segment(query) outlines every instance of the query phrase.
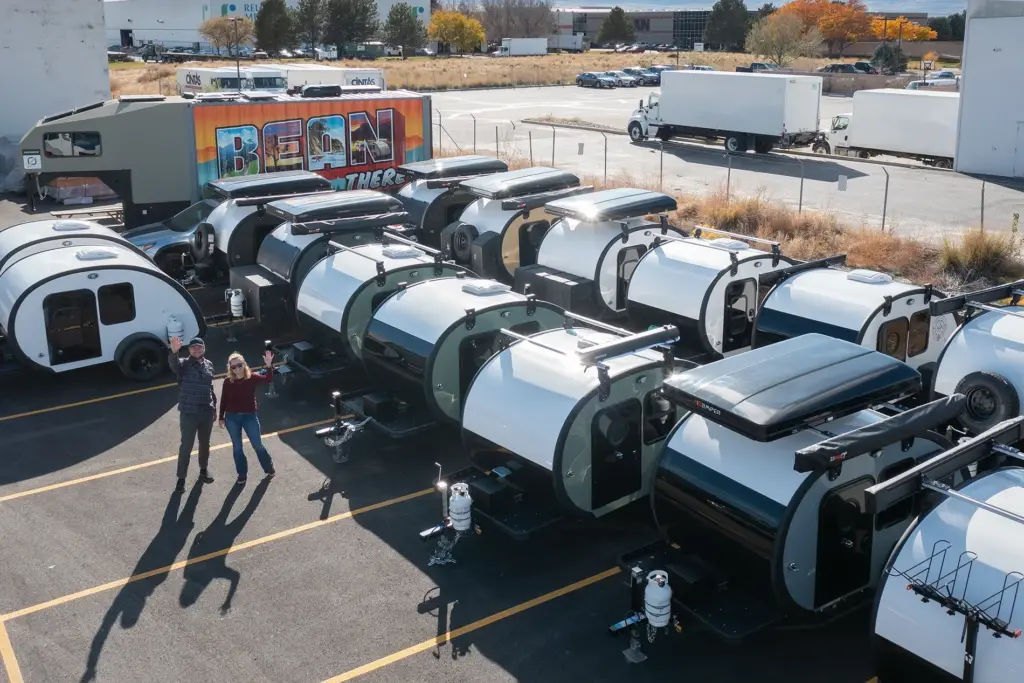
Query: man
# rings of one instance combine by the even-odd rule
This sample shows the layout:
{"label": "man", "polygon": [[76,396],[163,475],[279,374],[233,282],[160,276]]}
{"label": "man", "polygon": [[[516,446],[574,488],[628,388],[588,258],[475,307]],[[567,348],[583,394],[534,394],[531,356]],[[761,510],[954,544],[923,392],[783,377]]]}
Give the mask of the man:
{"label": "man", "polygon": [[177,463],[177,479],[176,492],[183,492],[193,447],[197,436],[199,441],[198,458],[200,470],[199,480],[205,483],[211,483],[215,480],[208,473],[210,439],[217,406],[213,383],[215,373],[213,363],[205,358],[205,342],[197,337],[189,340],[189,356],[183,359],[178,355],[182,345],[181,339],[175,336],[171,341],[171,351],[169,355],[169,364],[177,376],[179,388],[178,408],[180,415],[180,427],[181,439]]}

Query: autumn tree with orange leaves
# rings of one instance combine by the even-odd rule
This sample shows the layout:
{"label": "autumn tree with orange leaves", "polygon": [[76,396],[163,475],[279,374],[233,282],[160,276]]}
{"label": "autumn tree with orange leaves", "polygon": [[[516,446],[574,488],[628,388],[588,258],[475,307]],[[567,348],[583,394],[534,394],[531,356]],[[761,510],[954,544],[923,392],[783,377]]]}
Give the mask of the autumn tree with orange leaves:
{"label": "autumn tree with orange leaves", "polygon": [[905,40],[913,42],[931,40],[935,40],[938,35],[936,31],[928,26],[916,24],[902,16],[895,19],[886,19],[880,16],[874,16],[871,22],[871,33],[874,37],[885,40]]}
{"label": "autumn tree with orange leaves", "polygon": [[865,5],[859,0],[848,0],[844,2],[834,2],[830,0],[794,0],[778,10],[778,14],[793,14],[799,17],[804,24],[805,30],[814,27],[819,29],[829,48],[830,53],[841,55],[845,48],[857,41],[872,35],[872,22]]}

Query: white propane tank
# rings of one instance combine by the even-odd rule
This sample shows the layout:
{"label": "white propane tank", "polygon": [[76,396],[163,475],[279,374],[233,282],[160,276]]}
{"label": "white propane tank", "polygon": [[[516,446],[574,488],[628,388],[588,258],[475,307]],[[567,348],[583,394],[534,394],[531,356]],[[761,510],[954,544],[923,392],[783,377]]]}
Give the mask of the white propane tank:
{"label": "white propane tank", "polygon": [[647,577],[647,583],[644,593],[644,609],[646,619],[651,626],[657,628],[668,626],[671,618],[671,610],[672,590],[668,583],[668,576],[666,572],[661,570],[656,570],[649,573]]}
{"label": "white propane tank", "polygon": [[166,328],[166,331],[168,342],[170,342],[172,338],[177,337],[184,342],[183,335],[184,337],[184,325],[176,316],[172,315],[168,317]]}
{"label": "white propane tank", "polygon": [[242,291],[239,289],[228,289],[228,296],[230,304],[230,310],[232,317],[239,318],[243,317],[243,312],[244,297]]}
{"label": "white propane tank", "polygon": [[468,484],[464,483],[457,483],[451,486],[451,494],[449,502],[449,516],[453,529],[458,532],[466,532],[470,530],[471,526],[471,514],[472,500],[470,496]]}

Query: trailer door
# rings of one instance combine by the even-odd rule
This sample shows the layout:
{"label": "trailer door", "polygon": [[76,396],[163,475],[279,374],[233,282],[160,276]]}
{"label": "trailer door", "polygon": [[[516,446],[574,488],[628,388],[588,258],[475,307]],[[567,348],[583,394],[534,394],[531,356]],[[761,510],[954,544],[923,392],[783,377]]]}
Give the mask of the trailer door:
{"label": "trailer door", "polygon": [[99,357],[102,353],[98,323],[97,304],[94,291],[84,289],[50,294],[43,301],[43,312],[46,323],[46,336],[51,367],[67,363],[80,361]]}

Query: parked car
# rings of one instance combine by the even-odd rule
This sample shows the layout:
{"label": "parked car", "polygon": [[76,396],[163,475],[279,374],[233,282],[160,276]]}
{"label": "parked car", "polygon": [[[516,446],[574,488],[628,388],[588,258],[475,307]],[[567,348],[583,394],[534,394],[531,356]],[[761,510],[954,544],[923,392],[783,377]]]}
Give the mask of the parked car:
{"label": "parked car", "polygon": [[435,52],[427,48],[417,48],[415,51],[415,56],[424,56],[431,57],[435,56]]}
{"label": "parked car", "polygon": [[854,63],[854,68],[863,73],[868,74],[879,74],[879,70],[875,67],[869,62],[863,61],[859,61]]}
{"label": "parked car", "polygon": [[841,63],[834,63],[819,68],[816,71],[826,73],[847,73],[856,74],[861,73],[853,64]]}
{"label": "parked car", "polygon": [[750,68],[752,72],[767,72],[776,71],[778,67],[776,65],[768,63],[764,63],[754,62],[756,63],[751,63]]}
{"label": "parked car", "polygon": [[636,78],[628,74],[621,71],[610,71],[603,74],[603,75],[615,80],[615,85],[619,87],[635,87],[639,85],[639,80]]}
{"label": "parked car", "polygon": [[660,83],[660,75],[658,72],[650,71],[644,68],[637,67],[622,68],[622,72],[634,77],[639,81],[639,85],[655,85]]}
{"label": "parked car", "polygon": [[616,86],[616,80],[606,75],[593,72],[580,73],[576,78],[576,85],[580,87],[613,88]]}
{"label": "parked car", "polygon": [[959,85],[959,80],[954,78],[943,78],[939,79],[932,79],[912,81],[906,87],[905,89],[912,90],[943,87],[957,89]]}
{"label": "parked car", "polygon": [[928,80],[951,79],[956,80],[960,77],[955,72],[948,70],[942,70],[938,71],[933,71],[925,74],[925,79]]}

